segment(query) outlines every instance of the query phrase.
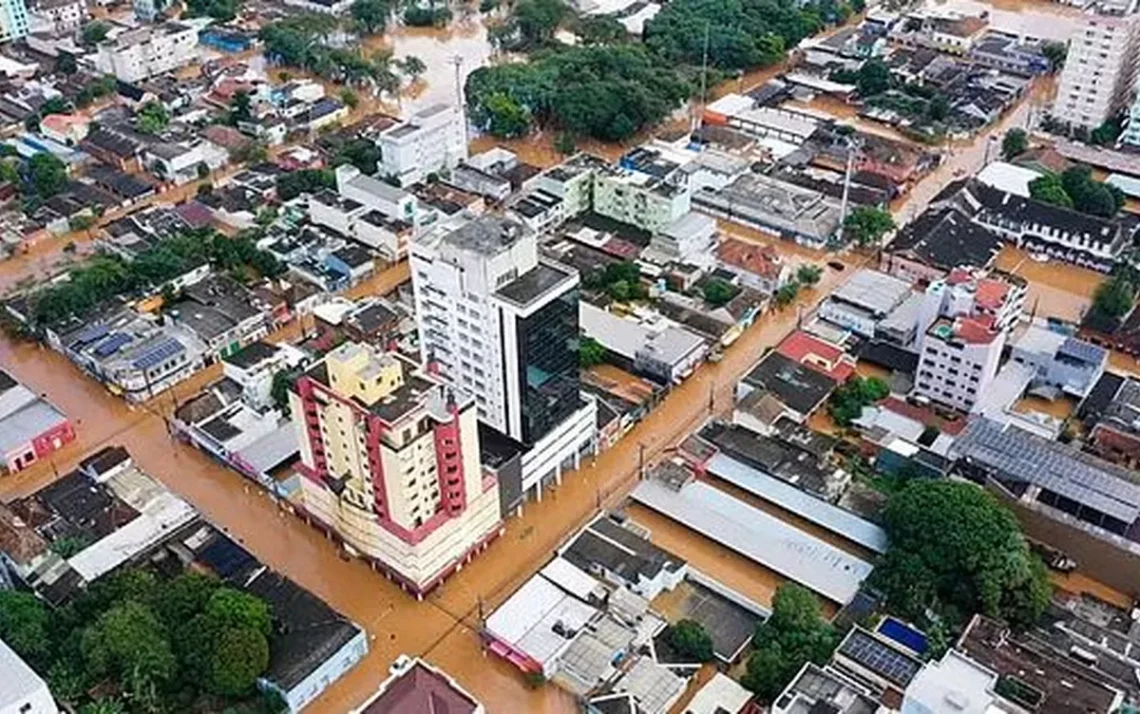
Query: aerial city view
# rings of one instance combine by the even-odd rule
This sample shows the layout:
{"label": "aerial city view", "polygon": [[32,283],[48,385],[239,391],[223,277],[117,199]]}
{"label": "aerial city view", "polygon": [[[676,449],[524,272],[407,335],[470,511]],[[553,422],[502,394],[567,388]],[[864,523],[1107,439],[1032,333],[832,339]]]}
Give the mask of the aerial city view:
{"label": "aerial city view", "polygon": [[1140,702],[1140,0],[0,0],[0,714],[1136,714]]}

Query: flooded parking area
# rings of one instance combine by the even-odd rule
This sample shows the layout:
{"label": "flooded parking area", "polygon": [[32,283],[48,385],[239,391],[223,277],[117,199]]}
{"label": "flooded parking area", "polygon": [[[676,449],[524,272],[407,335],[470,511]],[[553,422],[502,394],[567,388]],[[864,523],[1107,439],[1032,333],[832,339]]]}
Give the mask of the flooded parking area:
{"label": "flooded parking area", "polygon": [[925,10],[935,12],[955,12],[967,15],[976,15],[988,11],[991,29],[1023,36],[1066,42],[1075,30],[1082,12],[1080,8],[1058,2],[1049,2],[1045,0],[995,0],[985,3],[974,0],[925,0],[922,6]]}

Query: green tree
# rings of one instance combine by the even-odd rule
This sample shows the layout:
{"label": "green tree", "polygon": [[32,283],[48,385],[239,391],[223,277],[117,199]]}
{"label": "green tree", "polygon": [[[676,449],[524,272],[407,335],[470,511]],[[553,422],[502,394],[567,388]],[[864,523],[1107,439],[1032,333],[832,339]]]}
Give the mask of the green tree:
{"label": "green tree", "polygon": [[927,105],[926,116],[930,121],[942,121],[946,119],[950,111],[950,104],[945,94],[939,93],[932,98]]}
{"label": "green tree", "polygon": [[1017,128],[1012,128],[1006,132],[1003,138],[1001,150],[1002,156],[1006,161],[1010,161],[1026,151],[1028,148],[1028,135],[1023,129]]}
{"label": "green tree", "polygon": [[49,638],[50,616],[43,602],[31,594],[9,590],[0,589],[0,639],[9,645],[17,654],[26,659],[34,666],[45,666],[50,655],[51,642]]}
{"label": "green tree", "polygon": [[305,193],[314,193],[327,188],[335,188],[336,184],[335,174],[331,171],[314,169],[307,169],[279,175],[276,181],[276,189],[278,197],[281,201],[289,201]]}
{"label": "green tree", "polygon": [[93,21],[83,26],[81,33],[81,40],[82,44],[90,46],[95,45],[103,41],[107,36],[111,28],[108,24],[100,21]]}
{"label": "green tree", "polygon": [[341,101],[351,110],[356,109],[359,105],[359,97],[353,90],[346,88],[341,90],[339,96]]}
{"label": "green tree", "polygon": [[186,0],[186,14],[190,17],[209,17],[222,22],[229,22],[235,19],[240,9],[239,0]]}
{"label": "green tree", "polygon": [[1042,202],[1067,208],[1073,208],[1073,202],[1062,185],[1058,176],[1054,174],[1046,174],[1030,181],[1028,186],[1031,198]]}
{"label": "green tree", "polygon": [[256,597],[229,587],[221,587],[214,591],[206,603],[204,611],[211,622],[226,628],[247,628],[268,635],[271,630],[272,623],[269,608],[264,601]]}
{"label": "green tree", "polygon": [[295,371],[281,370],[274,374],[271,386],[271,396],[276,407],[283,412],[287,412],[289,408],[289,400],[288,395],[294,384],[298,375]]}
{"label": "green tree", "polygon": [[31,157],[27,164],[28,179],[32,193],[40,199],[46,199],[56,195],[64,190],[68,182],[67,168],[63,162],[52,154],[45,152],[40,152]]}
{"label": "green tree", "polygon": [[608,45],[628,41],[630,37],[625,27],[616,19],[610,15],[596,16],[579,16],[575,17],[574,31],[580,42],[586,45]]}
{"label": "green tree", "polygon": [[373,140],[362,138],[353,138],[342,145],[336,153],[332,163],[336,166],[347,164],[351,164],[365,174],[373,175],[377,172],[381,155],[378,145]]}
{"label": "green tree", "polygon": [[681,655],[693,661],[700,662],[710,662],[714,657],[713,641],[711,637],[699,622],[689,619],[682,619],[670,627],[667,632],[667,637],[670,645]]}
{"label": "green tree", "polygon": [[889,498],[881,516],[890,540],[890,550],[872,575],[872,584],[886,596],[890,609],[915,620],[925,617],[928,607],[944,617],[962,619],[976,612],[1007,621],[1016,627],[1028,626],[1037,620],[1049,602],[1050,586],[1040,559],[1031,552],[1012,513],[986,490],[966,482],[921,479],[913,480]]}
{"label": "green tree", "polygon": [[847,216],[844,222],[844,236],[853,241],[860,246],[877,245],[885,234],[895,229],[896,225],[889,211],[869,206],[858,206]]}
{"label": "green tree", "polygon": [[836,389],[829,398],[828,411],[834,421],[841,426],[849,426],[853,421],[861,416],[863,408],[886,398],[890,393],[890,386],[880,378],[874,377],[867,378],[855,377]]}
{"label": "green tree", "polygon": [[530,131],[532,118],[529,112],[506,93],[499,92],[486,97],[481,104],[481,110],[487,121],[487,130],[493,135],[504,138],[513,138],[525,135]]}
{"label": "green tree", "polygon": [[427,68],[426,64],[419,57],[412,55],[408,55],[398,62],[398,66],[401,72],[412,81],[415,81],[426,72]]}
{"label": "green tree", "polygon": [[157,134],[167,127],[171,116],[163,103],[156,101],[150,101],[141,107],[136,116],[136,126],[140,132],[151,134]]}
{"label": "green tree", "polygon": [[127,710],[120,700],[112,698],[101,698],[88,703],[79,708],[78,714],[127,714]]}
{"label": "green tree", "polygon": [[1114,144],[1123,130],[1123,116],[1116,116],[1108,119],[1092,130],[1089,136],[1089,143],[1100,146],[1110,146]]}
{"label": "green tree", "polygon": [[139,602],[128,600],[103,613],[95,622],[82,632],[81,651],[89,673],[93,677],[113,676],[124,677],[130,674],[156,684],[169,680],[175,672],[176,662],[164,629],[151,610]]}
{"label": "green tree", "polygon": [[604,347],[595,339],[591,337],[584,337],[580,339],[578,352],[580,367],[587,368],[599,364],[605,361],[606,351]]}
{"label": "green tree", "polygon": [[62,74],[70,75],[75,74],[78,70],[78,65],[75,56],[67,52],[61,51],[56,61],[55,70]]}
{"label": "green tree", "polygon": [[799,283],[804,286],[812,286],[818,283],[822,277],[823,269],[816,265],[804,264],[797,269],[796,278]]}
{"label": "green tree", "polygon": [[771,616],[757,628],[753,641],[755,651],[748,661],[745,675],[740,681],[745,687],[755,692],[762,701],[773,701],[808,661],[821,665],[829,659],[836,642],[836,635],[831,625],[822,619],[819,602],[809,590],[795,583],[785,583],[778,588],[773,598]]}
{"label": "green tree", "polygon": [[880,94],[890,88],[891,82],[891,74],[889,66],[883,61],[879,59],[871,59],[864,62],[858,71],[856,84],[860,97],[869,97]]}
{"label": "green tree", "polygon": [[549,44],[560,25],[572,14],[570,8],[561,0],[518,0],[511,16],[505,24],[504,28],[495,34],[494,38],[502,48],[513,51],[527,50]]}
{"label": "green tree", "polygon": [[734,285],[722,279],[713,277],[705,281],[702,290],[705,300],[711,305],[718,307],[728,303],[737,294],[738,290]]}
{"label": "green tree", "polygon": [[1041,48],[1041,52],[1044,57],[1049,60],[1052,68],[1055,71],[1061,68],[1065,61],[1067,53],[1067,45],[1062,42],[1045,42]]}
{"label": "green tree", "polygon": [[1119,318],[1128,314],[1132,309],[1135,298],[1135,288],[1127,279],[1114,275],[1097,286],[1094,292],[1092,308],[1095,313],[1107,318]]}
{"label": "green tree", "polygon": [[228,117],[228,123],[235,126],[240,122],[247,122],[252,120],[252,98],[249,92],[243,90],[235,93],[230,102]]}
{"label": "green tree", "polygon": [[351,7],[351,17],[366,34],[374,35],[383,33],[391,13],[391,3],[387,0],[355,0]]}
{"label": "green tree", "polygon": [[269,662],[269,644],[265,634],[247,626],[227,629],[218,638],[214,646],[211,658],[209,682],[209,690],[216,694],[234,697],[247,695],[253,692],[258,676],[265,672]]}
{"label": "green tree", "polygon": [[577,150],[576,143],[573,136],[563,131],[555,140],[554,148],[561,154],[568,155],[574,154]]}
{"label": "green tree", "polygon": [[780,287],[775,294],[774,299],[778,307],[783,307],[793,303],[798,295],[800,287],[798,282],[792,281]]}

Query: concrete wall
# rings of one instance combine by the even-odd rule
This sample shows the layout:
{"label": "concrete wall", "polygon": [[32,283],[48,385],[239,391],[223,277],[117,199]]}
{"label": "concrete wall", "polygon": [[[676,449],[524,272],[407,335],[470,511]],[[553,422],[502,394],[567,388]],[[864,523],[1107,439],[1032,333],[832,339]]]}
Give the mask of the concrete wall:
{"label": "concrete wall", "polygon": [[1132,597],[1140,591],[1140,545],[1086,525],[1070,516],[1038,506],[1032,507],[1011,498],[998,489],[990,488],[1000,499],[1012,508],[1025,534],[1030,538],[1061,550],[1078,563],[1078,572]]}

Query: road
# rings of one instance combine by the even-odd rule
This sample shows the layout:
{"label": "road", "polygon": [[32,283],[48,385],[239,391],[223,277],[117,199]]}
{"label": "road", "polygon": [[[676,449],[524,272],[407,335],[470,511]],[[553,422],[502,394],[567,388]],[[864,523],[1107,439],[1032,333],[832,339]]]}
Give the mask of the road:
{"label": "road", "polygon": [[[655,459],[697,427],[709,414],[710,393],[717,411],[730,407],[735,384],[763,352],[795,328],[800,309],[809,310],[853,271],[827,271],[819,287],[800,296],[799,305],[763,317],[732,346],[720,363],[704,365],[616,446],[568,476],[562,485],[506,523],[505,534],[482,555],[421,603],[408,598],[400,589],[359,562],[343,562],[333,545],[298,519],[281,512],[270,498],[236,473],[168,437],[163,417],[175,407],[175,395],[162,395],[144,407],[132,408],[86,377],[60,355],[31,344],[0,340],[0,364],[37,392],[45,393],[75,422],[78,439],[49,462],[0,481],[0,499],[29,493],[74,467],[80,457],[106,444],[125,444],[141,466],[198,507],[208,517],[244,543],[265,562],[296,580],[369,631],[371,654],[310,707],[315,714],[340,714],[366,698],[383,678],[389,663],[400,653],[418,654],[441,666],[484,701],[490,712],[576,712],[573,699],[553,686],[531,690],[509,665],[481,653],[477,634],[480,606],[488,613],[546,561],[555,547],[596,512],[600,500],[606,507],[617,504],[635,482],[641,443],[647,460]],[[393,277],[375,283],[372,290],[384,289]],[[191,390],[189,385],[177,390],[179,399]],[[208,375],[193,380],[197,387]]]}

